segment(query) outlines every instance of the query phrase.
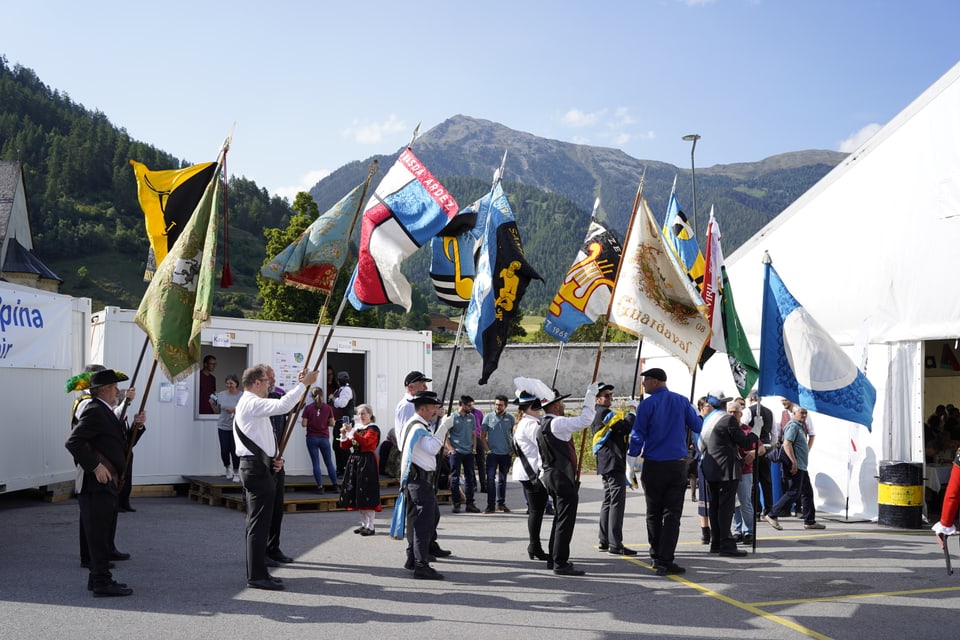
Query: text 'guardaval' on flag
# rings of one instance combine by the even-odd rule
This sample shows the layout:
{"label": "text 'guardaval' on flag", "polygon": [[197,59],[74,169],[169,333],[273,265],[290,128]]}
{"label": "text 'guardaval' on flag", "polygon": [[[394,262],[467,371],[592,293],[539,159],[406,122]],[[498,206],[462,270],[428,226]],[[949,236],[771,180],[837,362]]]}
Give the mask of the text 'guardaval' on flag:
{"label": "text 'guardaval' on flag", "polygon": [[876,390],[864,374],[828,333],[800,304],[788,290],[769,260],[769,256],[765,256],[765,267],[761,331],[759,395],[780,395],[808,410],[856,423],[871,429]]}
{"label": "text 'guardaval' on flag", "polygon": [[136,312],[135,321],[151,340],[160,368],[172,383],[183,379],[199,368],[201,330],[209,321],[212,306],[219,220],[217,213],[221,194],[220,165],[216,165],[216,171],[207,185],[202,197],[166,258],[159,265]]}
{"label": "text 'guardaval' on flag", "polygon": [[468,207],[460,211],[440,234],[431,240],[431,260],[430,275],[438,300],[452,307],[464,309],[469,305],[476,271],[476,251],[478,247],[477,240],[481,230],[476,230],[477,212]]}
{"label": "text 'guardaval' on flag", "polygon": [[186,227],[187,223],[197,206],[217,168],[217,163],[213,162],[200,164],[177,170],[162,170],[152,171],[143,164],[130,159],[136,178],[138,199],[145,218],[145,224],[150,245],[144,279],[148,281],[153,277],[157,266],[161,263]]}
{"label": "text 'guardaval' on flag", "polygon": [[666,247],[646,199],[642,196],[623,251],[621,268],[614,290],[609,322],[622,330],[652,342],[678,358],[693,372],[703,350],[710,338],[709,322],[705,314],[706,309],[693,283],[678,262],[672,250]]}
{"label": "text 'guardaval' on flag", "polygon": [[261,268],[261,275],[268,279],[295,287],[329,294],[333,290],[338,273],[349,253],[349,233],[362,196],[364,184],[360,184],[327,211],[311,223],[296,240]]}
{"label": "text 'guardaval' on flag", "polygon": [[402,262],[424,244],[443,230],[459,209],[455,199],[418,159],[408,147],[385,176],[364,208],[358,262],[347,290],[347,297],[356,310],[363,310],[377,305],[397,304],[409,311],[412,303],[410,285],[399,269]]}
{"label": "text 'guardaval' on flag", "polygon": [[712,335],[709,345],[714,351],[726,353],[734,382],[741,397],[746,397],[758,378],[759,372],[754,355],[747,340],[734,304],[733,291],[728,278],[721,246],[721,232],[712,207],[707,231],[702,298],[707,307],[707,314],[712,331]]}
{"label": "text 'guardaval' on flag", "polygon": [[481,357],[483,364],[479,384],[484,385],[498,366],[500,356],[506,344],[509,327],[519,310],[519,304],[531,279],[543,280],[525,258],[521,238],[513,212],[499,182],[493,190],[471,206],[481,214],[477,217],[485,221],[473,291],[464,322],[469,338]]}
{"label": "text 'guardaval' on flag", "polygon": [[575,330],[582,325],[594,322],[607,313],[617,271],[621,259],[622,247],[612,232],[599,222],[591,221],[584,242],[561,284],[548,309],[543,326],[546,333],[564,343],[568,341]]}

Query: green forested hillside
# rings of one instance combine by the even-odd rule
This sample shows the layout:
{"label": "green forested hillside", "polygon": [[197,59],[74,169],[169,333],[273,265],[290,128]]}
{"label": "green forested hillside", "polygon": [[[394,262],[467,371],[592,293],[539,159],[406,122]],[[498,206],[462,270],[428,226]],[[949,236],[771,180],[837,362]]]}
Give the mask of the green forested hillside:
{"label": "green forested hillside", "polygon": [[[135,309],[147,287],[142,278],[148,245],[129,159],[138,160],[152,169],[178,168],[214,158],[181,159],[132,138],[103,114],[74,103],[69,96],[45,85],[30,69],[10,65],[0,55],[0,159],[22,161],[36,254],[63,279],[62,293],[91,297],[95,310],[109,304]],[[583,239],[594,198],[602,199],[598,215],[622,240],[641,175],[645,175],[644,193],[657,216],[662,220],[674,178],[685,212],[692,213],[690,171],[662,162],[637,160],[617,150],[542,139],[492,122],[458,115],[433,128],[418,139],[413,150],[464,207],[489,190],[492,174],[507,150],[504,189],[516,215],[528,258],[545,280],[532,283],[522,305],[524,312],[539,313],[545,309]],[[835,152],[811,151],[784,154],[758,162],[697,168],[698,227],[702,236],[712,205],[723,227],[725,252],[729,254],[823,176],[845,156]],[[234,287],[214,294],[215,314],[256,316],[260,311],[256,275],[265,259],[267,229],[286,230],[293,214],[290,204],[245,178],[229,177],[229,248]],[[413,313],[404,315],[394,308],[347,316],[346,322],[421,328],[425,310],[455,313],[437,303],[428,278],[430,251],[424,247],[403,266],[415,288]],[[365,179],[370,158],[345,164],[310,190],[321,213]],[[395,162],[396,154],[374,156],[381,163],[375,185]],[[342,274],[340,292],[349,274]]]}
{"label": "green forested hillside", "polygon": [[[136,185],[129,159],[138,160],[152,169],[172,169],[212,160],[208,158],[183,160],[135,140],[100,112],[88,110],[45,84],[29,69],[10,65],[0,56],[0,159],[22,161],[36,254],[63,279],[62,293],[92,297],[95,309],[107,304],[136,308],[147,285],[142,279],[148,248],[142,213],[136,198]],[[242,178],[230,178],[230,251],[235,287],[214,297],[217,313],[251,313],[256,306],[254,277],[264,259],[264,227],[286,226],[290,213],[289,204]]]}

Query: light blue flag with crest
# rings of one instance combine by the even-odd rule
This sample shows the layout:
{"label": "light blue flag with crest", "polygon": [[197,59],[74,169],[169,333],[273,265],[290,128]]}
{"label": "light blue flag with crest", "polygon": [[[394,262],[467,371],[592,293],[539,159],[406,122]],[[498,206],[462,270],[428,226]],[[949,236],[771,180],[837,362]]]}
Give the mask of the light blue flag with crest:
{"label": "light blue flag with crest", "polygon": [[759,392],[761,396],[780,395],[808,410],[860,424],[871,430],[876,394],[876,390],[864,374],[818,322],[804,309],[788,290],[770,262],[766,260],[762,309]]}

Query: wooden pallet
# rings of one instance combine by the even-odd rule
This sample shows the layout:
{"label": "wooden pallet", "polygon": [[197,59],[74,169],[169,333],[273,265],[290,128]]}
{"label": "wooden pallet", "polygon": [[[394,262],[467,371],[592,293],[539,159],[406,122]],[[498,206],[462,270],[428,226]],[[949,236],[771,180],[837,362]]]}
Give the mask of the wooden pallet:
{"label": "wooden pallet", "polygon": [[[338,505],[338,497],[334,495],[318,495],[310,496],[289,492],[285,495],[284,504],[284,513],[322,512],[343,511]],[[245,511],[246,506],[242,495],[231,494],[222,496],[222,506],[240,511]],[[398,496],[394,491],[389,493],[381,493],[380,499],[383,508],[393,508],[396,503]],[[451,504],[451,495],[449,491],[442,491],[437,493],[437,501],[441,504]]]}

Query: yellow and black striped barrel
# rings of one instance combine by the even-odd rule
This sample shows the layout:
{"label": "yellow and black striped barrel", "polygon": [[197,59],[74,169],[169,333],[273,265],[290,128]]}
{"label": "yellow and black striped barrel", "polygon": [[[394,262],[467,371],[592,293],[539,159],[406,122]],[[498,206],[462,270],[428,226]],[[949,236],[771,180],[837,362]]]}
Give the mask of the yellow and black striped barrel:
{"label": "yellow and black striped barrel", "polygon": [[881,461],[878,491],[878,525],[910,529],[921,529],[922,506],[924,498],[922,468],[920,463]]}

